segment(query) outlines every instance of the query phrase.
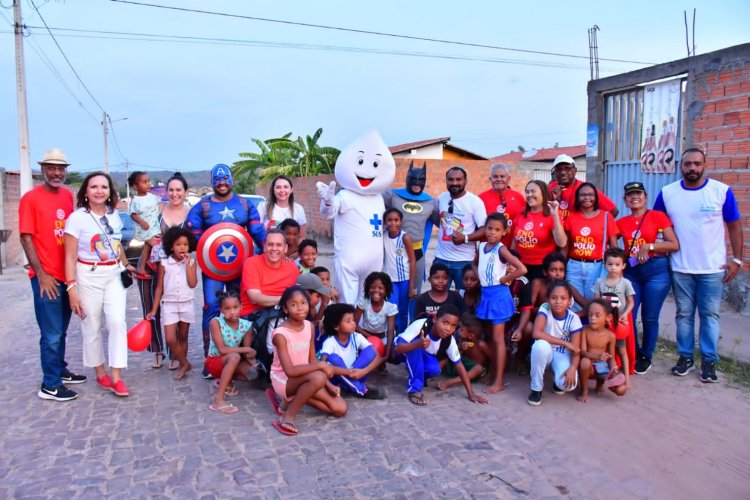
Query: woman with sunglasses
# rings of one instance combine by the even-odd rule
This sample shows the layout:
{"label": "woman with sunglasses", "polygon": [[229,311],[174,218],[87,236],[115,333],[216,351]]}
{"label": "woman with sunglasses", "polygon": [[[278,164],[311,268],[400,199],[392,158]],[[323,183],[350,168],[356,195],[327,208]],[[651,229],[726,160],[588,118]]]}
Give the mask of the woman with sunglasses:
{"label": "woman with sunglasses", "polygon": [[[124,268],[134,274],[135,268],[129,264],[121,243],[122,222],[116,209],[118,196],[110,176],[102,172],[95,172],[86,176],[77,195],[77,208],[66,221],[64,234],[66,287],[72,311],[80,317],[83,342],[83,365],[95,369],[97,385],[121,397],[129,396],[128,389],[121,377],[122,369],[127,367],[126,290],[120,277]],[[103,321],[105,321],[108,334],[108,358],[111,376],[106,372],[102,332]]]}

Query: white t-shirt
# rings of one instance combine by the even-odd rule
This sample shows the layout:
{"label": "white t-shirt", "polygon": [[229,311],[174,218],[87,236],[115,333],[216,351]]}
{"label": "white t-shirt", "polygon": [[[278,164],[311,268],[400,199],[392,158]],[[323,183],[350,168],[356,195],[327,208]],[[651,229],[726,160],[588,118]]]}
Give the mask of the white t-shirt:
{"label": "white t-shirt", "polygon": [[284,219],[292,218],[298,222],[301,226],[307,224],[306,215],[303,206],[295,202],[294,205],[294,216],[292,216],[292,211],[290,207],[283,208],[276,205],[273,207],[270,220],[266,213],[267,201],[263,201],[258,204],[257,209],[260,216],[261,222],[266,230],[269,230],[277,227]]}
{"label": "white t-shirt", "polygon": [[472,193],[467,192],[459,198],[452,199],[447,191],[438,197],[438,205],[440,217],[437,247],[435,256],[451,262],[466,261],[473,261],[476,250],[475,242],[463,243],[459,245],[454,244],[451,238],[455,232],[459,231],[468,236],[486,223],[486,210],[484,204],[480,198]]}
{"label": "white t-shirt", "polygon": [[[427,319],[420,320],[417,320],[410,324],[404,332],[398,335],[397,339],[403,339],[406,343],[410,343],[419,336],[419,334]],[[450,336],[450,344],[446,352],[447,357],[455,364],[459,363],[461,360],[461,356],[454,336]],[[433,338],[429,333],[425,336],[431,342],[425,350],[428,354],[435,355],[438,353],[442,339],[439,337]]]}
{"label": "white t-shirt", "polygon": [[[544,303],[539,307],[538,314],[544,315],[547,319],[544,332],[551,336],[562,340],[569,343],[572,335],[582,330],[582,324],[579,317],[569,309],[566,309],[565,316],[560,319],[554,316],[548,303]],[[559,345],[552,345],[553,349],[558,352],[565,353],[569,352],[567,347]]]}
{"label": "white t-shirt", "polygon": [[[84,208],[77,208],[69,217],[66,222],[65,233],[77,238],[78,242],[77,257],[82,260],[92,262],[110,261],[119,259],[123,225],[118,211],[114,210],[102,217],[89,212]],[[112,230],[112,234],[107,234],[107,224]]]}
{"label": "white t-shirt", "polygon": [[346,345],[340,344],[336,335],[330,335],[323,343],[320,353],[328,355],[335,354],[341,357],[347,367],[351,368],[356,360],[360,352],[371,345],[369,341],[359,332],[350,334]]}
{"label": "white t-shirt", "polygon": [[387,333],[387,321],[388,317],[394,316],[398,315],[398,309],[397,305],[386,301],[379,312],[373,311],[371,301],[363,297],[358,302],[356,307],[364,311],[359,322],[359,326],[373,333]]}

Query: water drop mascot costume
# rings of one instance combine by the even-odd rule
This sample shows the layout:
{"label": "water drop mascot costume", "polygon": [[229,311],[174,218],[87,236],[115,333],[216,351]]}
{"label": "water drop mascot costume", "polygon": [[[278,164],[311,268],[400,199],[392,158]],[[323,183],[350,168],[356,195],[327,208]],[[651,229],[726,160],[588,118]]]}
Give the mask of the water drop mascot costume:
{"label": "water drop mascot costume", "polygon": [[[233,194],[233,179],[231,170],[226,164],[216,164],[211,171],[211,181],[214,193],[204,197],[195,205],[191,209],[186,220],[186,226],[195,234],[197,239],[208,229],[213,225],[224,222],[235,223],[247,229],[257,248],[262,249],[266,233],[261,223],[259,214],[254,204],[245,198]],[[202,324],[204,355],[207,355],[210,341],[209,323],[212,318],[219,316],[219,304],[216,294],[231,287],[239,291],[241,278],[223,281],[212,279],[202,272],[202,279],[204,300]],[[234,256],[228,254],[223,257],[226,262]]]}
{"label": "water drop mascot costume", "polygon": [[[395,177],[395,162],[387,146],[375,130],[371,130],[348,146],[340,154],[335,166],[335,179],[329,185],[317,182],[317,192],[321,200],[321,214],[328,219],[333,219],[334,243],[335,254],[333,280],[341,295],[341,303],[355,304],[362,295],[365,278],[372,272],[383,270],[383,214],[385,210],[382,194],[389,188]],[[343,188],[335,193],[337,182]]]}
{"label": "water drop mascot costume", "polygon": [[[433,227],[433,219],[439,218],[438,204],[436,199],[424,192],[426,182],[427,168],[425,162],[421,168],[415,168],[412,160],[406,176],[405,188],[386,191],[383,195],[386,208],[395,208],[401,211],[403,216],[402,229],[412,240],[416,261],[416,271],[417,283],[412,285],[420,294],[425,272],[425,256]],[[410,308],[414,305],[412,300]]]}

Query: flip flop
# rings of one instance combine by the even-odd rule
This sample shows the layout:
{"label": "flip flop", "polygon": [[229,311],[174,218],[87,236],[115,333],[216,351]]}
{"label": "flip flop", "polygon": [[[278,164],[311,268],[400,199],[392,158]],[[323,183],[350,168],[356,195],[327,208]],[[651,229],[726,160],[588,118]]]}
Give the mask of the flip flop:
{"label": "flip flop", "polygon": [[174,359],[171,359],[168,366],[168,369],[171,371],[177,370],[179,366],[179,364],[178,360]]}
{"label": "flip flop", "polygon": [[[234,397],[238,395],[239,394],[239,390],[233,385],[235,384],[231,384],[225,389],[224,394],[227,397]],[[220,383],[219,379],[215,379],[213,383],[214,386],[217,390]]]}
{"label": "flip flop", "polygon": [[286,422],[280,420],[276,420],[271,423],[281,434],[289,436],[293,436],[298,434],[299,432],[298,428],[292,423]]}
{"label": "flip flop", "polygon": [[210,404],[208,408],[212,411],[226,415],[237,413],[240,410],[232,404],[230,403],[217,407],[212,404]]}
{"label": "flip flop", "polygon": [[155,362],[151,365],[151,368],[155,369],[159,369],[163,367],[162,366],[165,356],[163,353],[157,353],[155,354],[156,358]]}
{"label": "flip flop", "polygon": [[419,406],[424,406],[427,404],[424,398],[424,395],[422,394],[418,396],[416,394],[418,393],[410,393],[409,396],[409,401],[413,404]]}
{"label": "flip flop", "polygon": [[265,390],[265,394],[267,398],[271,404],[275,413],[280,416],[284,415],[284,410],[283,412],[278,401],[274,390],[270,388]]}

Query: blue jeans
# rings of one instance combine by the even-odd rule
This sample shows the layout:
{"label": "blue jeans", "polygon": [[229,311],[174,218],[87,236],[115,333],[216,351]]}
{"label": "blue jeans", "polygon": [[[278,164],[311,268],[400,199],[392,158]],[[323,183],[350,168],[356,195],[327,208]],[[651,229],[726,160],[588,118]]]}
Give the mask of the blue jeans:
{"label": "blue jeans", "polygon": [[213,279],[202,273],[202,278],[204,301],[202,322],[202,326],[204,353],[204,357],[208,355],[208,351],[210,343],[210,337],[209,324],[211,319],[219,316],[219,301],[216,294],[232,288],[240,293],[240,284],[241,278],[227,281],[221,281]]}
{"label": "blue jeans", "polygon": [[456,291],[463,289],[462,276],[463,267],[472,264],[472,261],[450,261],[435,257],[432,264],[439,263],[446,265],[449,270],[449,277],[448,288],[450,288],[451,282],[455,284]]}
{"label": "blue jeans", "polygon": [[569,283],[588,301],[592,300],[595,296],[593,289],[597,279],[601,276],[603,262],[586,262],[569,259],[567,263],[566,272],[566,278]]}
{"label": "blue jeans", "polygon": [[697,308],[700,321],[699,332],[699,342],[703,362],[719,362],[717,351],[719,335],[719,317],[725,272],[708,274],[692,274],[673,272],[672,281],[677,310],[676,315],[676,335],[678,352],[680,356],[692,359],[695,346],[695,312]]}
{"label": "blue jeans", "polygon": [[43,376],[43,385],[50,388],[56,388],[62,385],[61,376],[67,372],[67,364],[65,360],[66,334],[72,313],[64,283],[57,283],[58,297],[50,300],[46,295],[40,298],[40,288],[38,278],[34,276],[31,280],[31,285],[33,292],[35,316],[40,329],[40,357]]}
{"label": "blue jeans", "polygon": [[639,307],[641,307],[641,317],[643,325],[642,342],[639,343],[637,330],[634,322],[634,331],[637,351],[639,356],[643,356],[651,360],[659,334],[659,319],[661,310],[671,285],[671,280],[668,257],[655,257],[642,264],[626,268],[625,277],[631,281],[635,292],[632,316],[635,321],[638,314]]}

